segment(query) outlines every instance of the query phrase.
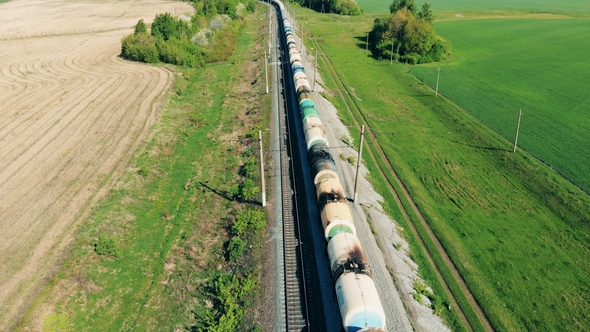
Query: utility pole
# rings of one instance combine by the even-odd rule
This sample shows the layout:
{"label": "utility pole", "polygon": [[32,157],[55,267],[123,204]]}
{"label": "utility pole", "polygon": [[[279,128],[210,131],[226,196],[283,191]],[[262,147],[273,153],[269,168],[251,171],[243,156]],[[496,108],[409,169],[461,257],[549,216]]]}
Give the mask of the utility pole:
{"label": "utility pole", "polygon": [[266,205],[266,200],[265,183],[264,168],[263,157],[263,153],[262,134],[260,130],[259,131],[259,135],[260,155],[260,163],[262,192],[262,206],[265,207]]}
{"label": "utility pole", "polygon": [[394,40],[392,37],[392,45],[391,50],[390,61],[390,65],[392,65],[393,50],[394,46]]}
{"label": "utility pole", "polygon": [[265,71],[266,93],[267,95],[269,92],[268,80],[267,65],[268,63],[267,58],[267,54],[265,49],[264,61]]}
{"label": "utility pole", "polygon": [[521,122],[522,109],[520,109],[519,114],[517,127],[515,140],[514,145],[513,153],[516,152],[517,146],[518,137],[519,133],[520,122]]}
{"label": "utility pole", "polygon": [[313,86],[312,92],[313,91],[315,91],[316,78],[317,66],[317,60],[318,52],[316,48],[315,61],[314,72],[313,83],[314,81]]}
{"label": "utility pole", "polygon": [[362,151],[364,139],[364,125],[362,125],[361,128],[361,133],[360,140],[359,151],[357,159],[357,163],[355,180],[354,195],[353,202],[356,203],[358,202],[358,187],[360,168],[362,157]]}
{"label": "utility pole", "polygon": [[440,67],[440,63],[439,66],[437,70],[438,71],[437,78],[436,89],[435,96],[439,95],[438,94],[439,79],[440,75],[441,68]]}

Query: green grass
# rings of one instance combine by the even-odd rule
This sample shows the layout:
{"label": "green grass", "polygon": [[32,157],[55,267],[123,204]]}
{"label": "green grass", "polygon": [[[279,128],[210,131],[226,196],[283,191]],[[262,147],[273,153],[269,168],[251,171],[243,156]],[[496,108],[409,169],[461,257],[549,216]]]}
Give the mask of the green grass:
{"label": "green grass", "polygon": [[[587,91],[587,82],[590,75],[590,66],[587,60],[590,48],[587,38],[590,34],[590,19],[490,19],[464,21],[440,22],[436,24],[437,32],[453,43],[453,58],[442,65],[439,91],[503,136],[513,141],[515,135],[518,109],[523,108],[523,114],[519,138],[519,145],[543,161],[586,191],[590,193],[590,165],[587,160],[590,155],[590,118],[587,113],[590,96]],[[411,72],[431,86],[436,85],[436,65],[415,66]]]}
{"label": "green grass", "polygon": [[[249,293],[244,297],[241,290],[236,292],[241,298],[232,300],[231,305],[238,304],[240,308],[232,312],[238,316],[246,309],[253,310],[253,290],[257,294],[261,292],[256,280],[261,277],[260,258],[248,254],[260,249],[264,242],[261,236],[242,235],[250,245],[241,252],[249,255],[245,258],[234,257],[241,265],[227,261],[224,247],[228,241],[232,219],[244,205],[224,197],[224,193],[237,181],[242,152],[247,146],[235,140],[262,121],[268,122],[268,112],[253,112],[268,104],[268,97],[263,95],[264,86],[250,84],[256,78],[260,82],[259,57],[261,40],[260,27],[264,20],[252,17],[245,29],[234,32],[232,39],[235,51],[228,61],[207,65],[199,70],[187,69],[177,79],[173,88],[175,92],[155,129],[155,136],[138,154],[127,173],[123,175],[118,184],[94,210],[78,231],[77,238],[60,271],[43,291],[36,306],[60,297],[54,314],[49,316],[46,325],[64,324],[75,331],[162,331],[207,328],[206,321],[215,322],[215,309],[222,310],[211,283],[222,275],[233,284],[242,283]],[[248,318],[241,325],[247,329],[254,327],[257,323]],[[27,329],[27,318],[26,319],[21,328]]]}
{"label": "green grass", "polygon": [[[583,14],[590,14],[590,2],[583,0],[567,0],[563,1],[543,0],[520,0],[516,1],[508,0],[484,1],[465,0],[428,0],[436,17],[439,12],[455,12],[464,14],[468,13],[487,12],[521,12],[538,13],[571,14],[576,15]],[[393,2],[391,1],[373,0],[357,0],[364,13],[369,14],[389,14],[389,5]],[[417,0],[416,4],[419,10],[425,1]]]}
{"label": "green grass", "polygon": [[[590,324],[590,262],[590,197],[524,152],[511,153],[511,143],[487,127],[467,112],[448,100],[434,97],[432,89],[416,79],[410,72],[410,66],[398,64],[390,66],[388,61],[375,61],[367,56],[361,42],[372,23],[365,18],[352,18],[354,25],[338,24],[318,14],[301,11],[298,16],[312,32],[342,75],[347,87],[353,88],[362,102],[358,102],[373,130],[387,132],[394,131],[395,135],[380,135],[379,141],[422,212],[454,262],[495,329],[515,331],[548,330],[582,330]],[[421,274],[430,274],[411,236],[414,257],[421,266]],[[393,203],[388,201],[389,210],[406,229]],[[349,125],[348,116],[342,116]],[[374,180],[378,188],[384,187]]]}

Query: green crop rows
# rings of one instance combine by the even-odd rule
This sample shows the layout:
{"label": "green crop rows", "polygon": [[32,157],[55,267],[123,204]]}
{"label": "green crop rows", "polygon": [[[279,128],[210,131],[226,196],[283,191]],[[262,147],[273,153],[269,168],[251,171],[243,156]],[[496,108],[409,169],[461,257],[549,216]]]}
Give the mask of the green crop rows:
{"label": "green crop rows", "polygon": [[[563,1],[541,0],[519,0],[515,1],[507,0],[485,1],[463,0],[429,0],[436,17],[436,13],[453,11],[459,13],[488,11],[487,12],[501,11],[542,13],[565,14],[575,14],[577,15],[590,13],[590,2],[585,0],[567,0]],[[368,14],[384,14],[389,13],[389,6],[393,1],[371,0],[358,0],[358,2],[364,12]],[[416,3],[419,9],[426,0],[417,0]]]}
{"label": "green crop rows", "polygon": [[[518,144],[586,191],[590,193],[590,165],[588,161],[590,154],[590,118],[588,112],[590,97],[587,91],[590,74],[588,59],[590,52],[590,19],[491,19],[445,22],[436,23],[437,32],[453,42],[453,59],[442,64],[441,79],[439,91],[504,137],[514,141],[519,108],[524,109]],[[436,83],[436,68],[432,65],[414,67],[411,72],[433,87]]]}

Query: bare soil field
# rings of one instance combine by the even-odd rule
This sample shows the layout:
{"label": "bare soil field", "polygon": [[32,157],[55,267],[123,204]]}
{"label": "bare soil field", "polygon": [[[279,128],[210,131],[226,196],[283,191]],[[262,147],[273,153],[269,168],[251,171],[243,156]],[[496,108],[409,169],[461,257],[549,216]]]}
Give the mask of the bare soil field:
{"label": "bare soil field", "polygon": [[167,12],[177,15],[193,11],[189,3],[156,1],[48,1],[44,0],[22,1],[14,0],[0,5],[0,132],[0,331],[11,329],[52,273],[72,238],[77,225],[84,220],[97,200],[106,194],[119,174],[126,168],[133,151],[144,141],[150,127],[157,120],[158,110],[172,80],[172,73],[165,68],[132,63],[118,58],[121,39],[132,31],[139,18],[151,23],[155,14]]}

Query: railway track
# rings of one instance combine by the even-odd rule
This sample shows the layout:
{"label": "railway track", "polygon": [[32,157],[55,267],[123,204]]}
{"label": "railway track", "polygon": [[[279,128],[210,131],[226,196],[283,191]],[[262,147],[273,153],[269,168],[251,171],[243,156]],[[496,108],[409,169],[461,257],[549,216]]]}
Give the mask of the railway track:
{"label": "railway track", "polygon": [[[478,328],[477,323],[473,326],[473,322],[469,320],[465,314],[464,309],[459,304],[439,268],[434,261],[433,254],[426,244],[422,234],[417,229],[415,224],[401,200],[401,194],[409,204],[412,212],[418,217],[420,224],[427,232],[427,237],[434,245],[437,252],[442,258],[461,291],[471,306],[483,328],[488,331],[493,331],[493,328],[448,255],[425,220],[406,188],[399,178],[392,165],[382,149],[375,135],[361,110],[356,103],[328,57],[323,51],[320,44],[313,38],[314,47],[319,50],[319,56],[322,60],[329,75],[335,84],[337,93],[344,102],[357,128],[362,124],[366,126],[368,135],[367,144],[367,151],[377,167],[380,175],[385,181],[396,202],[421,246],[423,251],[436,273],[464,325],[471,331],[475,328]],[[396,190],[396,186],[401,189],[401,193]],[[387,174],[391,175],[392,181]]]}
{"label": "railway track", "polygon": [[280,161],[281,163],[281,177],[283,220],[283,245],[284,267],[285,293],[285,311],[286,331],[309,331],[309,321],[306,280],[306,275],[305,260],[303,254],[300,230],[300,221],[297,206],[297,198],[293,189],[296,182],[294,174],[292,171],[292,163],[289,154],[292,155],[287,133],[286,115],[282,114],[280,121],[282,144]]}
{"label": "railway track", "polygon": [[282,253],[276,253],[284,258],[277,268],[281,269],[282,275],[279,284],[282,284],[283,291],[280,295],[280,323],[277,330],[298,332],[305,331],[325,330],[323,320],[323,303],[318,290],[317,274],[314,248],[311,238],[310,222],[306,212],[305,191],[301,174],[301,164],[297,146],[299,137],[296,133],[295,127],[291,125],[289,112],[293,112],[291,80],[288,63],[284,63],[279,47],[282,40],[276,39],[283,31],[277,28],[283,23],[277,21],[275,16],[273,21],[280,24],[274,24],[272,45],[273,53],[273,62],[276,66],[276,74],[278,78],[273,88],[283,96],[277,98],[277,110],[280,153],[279,161],[280,167],[280,186],[282,206]]}

